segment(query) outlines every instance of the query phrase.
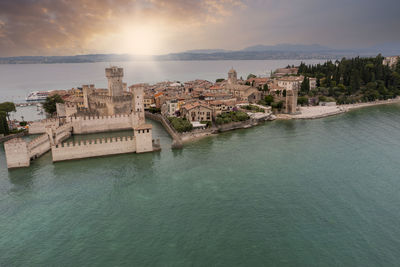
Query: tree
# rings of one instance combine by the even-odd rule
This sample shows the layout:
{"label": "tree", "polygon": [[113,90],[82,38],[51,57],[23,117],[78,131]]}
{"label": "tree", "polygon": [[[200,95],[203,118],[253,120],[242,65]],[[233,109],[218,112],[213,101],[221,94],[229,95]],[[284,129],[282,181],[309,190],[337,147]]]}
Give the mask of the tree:
{"label": "tree", "polygon": [[16,108],[14,103],[12,102],[2,102],[4,103],[0,103],[0,111],[5,112],[6,116],[8,120],[9,121],[10,121],[9,114],[11,112],[16,112]]}
{"label": "tree", "polygon": [[252,78],[256,78],[257,76],[253,74],[250,73],[247,77],[247,81],[248,80]]}
{"label": "tree", "polygon": [[7,119],[7,113],[4,111],[0,111],[0,134],[4,134],[5,135],[9,134],[9,129]]}
{"label": "tree", "polygon": [[266,104],[267,105],[271,106],[271,103],[275,102],[274,101],[274,97],[272,95],[268,95],[266,96],[265,96],[264,100]]}
{"label": "tree", "polygon": [[310,88],[309,79],[306,77],[304,77],[304,79],[301,85],[300,91],[305,94],[307,94],[309,92]]}
{"label": "tree", "polygon": [[307,105],[308,105],[308,98],[306,97],[298,97],[297,104],[302,106]]}
{"label": "tree", "polygon": [[220,79],[216,79],[216,83],[222,82],[226,79],[222,78],[218,78]]}
{"label": "tree", "polygon": [[263,91],[268,92],[269,90],[268,84],[264,84],[263,89]]}
{"label": "tree", "polygon": [[61,97],[60,95],[56,94],[55,95],[47,97],[43,105],[44,110],[49,114],[52,115],[56,112],[56,103],[64,103],[64,101]]}

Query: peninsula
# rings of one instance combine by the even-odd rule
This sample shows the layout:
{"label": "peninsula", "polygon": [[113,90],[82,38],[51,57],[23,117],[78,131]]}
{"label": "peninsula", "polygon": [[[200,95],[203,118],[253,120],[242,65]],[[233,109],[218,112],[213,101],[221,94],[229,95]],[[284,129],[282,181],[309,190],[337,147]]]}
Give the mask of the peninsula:
{"label": "peninsula", "polygon": [[[48,99],[58,99],[54,112],[49,119],[29,123],[29,134],[42,134],[28,143],[20,138],[10,140],[4,143],[8,168],[29,166],[32,160],[51,150],[53,161],[58,161],[133,152],[139,153],[154,151],[160,148],[159,141],[152,139],[151,125],[145,124],[145,118],[159,121],[173,138],[173,147],[180,147],[187,142],[226,131],[253,127],[263,122],[278,119],[313,119],[340,114],[356,108],[368,106],[400,102],[400,63],[399,56],[384,58],[379,55],[373,58],[359,58],[349,59],[310,66],[303,64],[299,66],[289,66],[278,69],[269,76],[259,77],[249,73],[247,79],[239,78],[233,67],[228,73],[227,78],[218,79],[214,82],[199,80],[184,82],[162,82],[155,84],[134,84],[128,87],[122,80],[124,69],[117,67],[106,68],[108,83],[108,89],[97,88],[93,85],[87,85],[69,90],[52,91]],[[85,134],[132,129],[135,134],[121,139],[95,140],[83,142],[76,144],[63,142],[73,134]]]}

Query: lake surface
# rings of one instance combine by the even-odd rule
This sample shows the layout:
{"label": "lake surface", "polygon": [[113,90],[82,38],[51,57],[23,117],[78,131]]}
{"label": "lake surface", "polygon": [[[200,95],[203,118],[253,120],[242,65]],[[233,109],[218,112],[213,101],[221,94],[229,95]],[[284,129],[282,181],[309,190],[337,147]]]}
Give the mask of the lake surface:
{"label": "lake surface", "polygon": [[11,266],[252,266],[398,266],[400,253],[400,105],[388,105],[362,109],[334,117],[308,121],[274,121],[255,128],[226,133],[190,144],[181,150],[170,150],[171,139],[158,123],[154,123],[154,137],[161,138],[163,150],[158,153],[121,155],[52,164],[49,152],[33,163],[30,168],[7,171],[2,147],[0,154],[0,266]]}
{"label": "lake surface", "polygon": [[[131,154],[64,162],[53,164],[49,152],[25,169],[7,171],[3,146],[0,146],[0,266],[309,266],[398,266],[400,249],[400,104],[364,108],[334,117],[307,121],[273,121],[255,128],[225,133],[190,144],[181,150],[171,150],[171,140],[160,124],[153,122],[153,138],[161,138],[162,152],[147,154]],[[85,83],[95,83],[105,87],[104,67],[106,63],[88,64],[30,65],[0,65],[1,97],[6,100],[22,99],[30,89],[51,89],[72,87]],[[134,63],[122,63],[128,83],[166,80],[213,79],[226,76],[227,69],[234,66],[243,77],[250,73],[263,74],[274,68],[297,63],[293,61],[264,62],[260,61],[244,62],[162,62],[160,72],[151,72],[149,66],[140,68]],[[86,136],[73,136],[75,140],[106,137],[112,134],[97,134]],[[130,132],[112,133],[122,137]],[[36,114],[33,107],[26,112]]]}

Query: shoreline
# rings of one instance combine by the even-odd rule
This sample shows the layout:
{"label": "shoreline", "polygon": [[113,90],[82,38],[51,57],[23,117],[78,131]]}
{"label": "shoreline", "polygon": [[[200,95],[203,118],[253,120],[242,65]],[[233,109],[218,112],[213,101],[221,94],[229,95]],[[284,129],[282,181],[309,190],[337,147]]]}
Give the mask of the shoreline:
{"label": "shoreline", "polygon": [[[368,107],[381,105],[392,104],[400,103],[400,96],[394,99],[382,100],[373,102],[369,102],[353,104],[330,106],[322,106],[300,107],[300,110],[305,113],[293,115],[287,114],[279,114],[275,115],[277,120],[308,120],[317,119],[343,114],[352,110]],[[182,137],[182,145],[198,141],[207,137],[219,136],[219,133],[212,131],[203,132],[192,133],[187,134]],[[262,124],[262,121],[257,123],[247,123],[241,127],[236,127],[236,128],[223,131],[224,132],[230,132],[235,130],[252,128],[258,126]]]}
{"label": "shoreline", "polygon": [[303,119],[316,119],[328,117],[337,115],[341,114],[357,109],[374,106],[400,103],[400,96],[394,99],[382,100],[371,102],[360,103],[330,106],[314,106],[300,107],[301,114],[289,115],[291,114],[278,114],[276,118],[280,120]]}

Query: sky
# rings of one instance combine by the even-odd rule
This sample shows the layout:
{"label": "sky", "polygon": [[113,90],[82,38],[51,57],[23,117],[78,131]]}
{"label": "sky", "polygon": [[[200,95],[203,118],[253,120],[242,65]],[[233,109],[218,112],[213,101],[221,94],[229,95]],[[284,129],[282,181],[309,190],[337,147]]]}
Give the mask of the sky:
{"label": "sky", "polygon": [[389,43],[400,43],[400,0],[236,0],[197,0],[193,1],[181,0],[0,0],[0,57],[16,56],[61,55],[69,55],[99,53],[125,53],[141,55],[163,54],[198,49],[220,49],[237,50],[258,44],[271,45],[284,43],[299,44],[318,44],[334,48],[361,48]]}

